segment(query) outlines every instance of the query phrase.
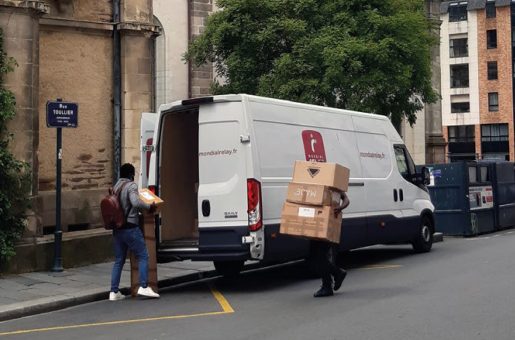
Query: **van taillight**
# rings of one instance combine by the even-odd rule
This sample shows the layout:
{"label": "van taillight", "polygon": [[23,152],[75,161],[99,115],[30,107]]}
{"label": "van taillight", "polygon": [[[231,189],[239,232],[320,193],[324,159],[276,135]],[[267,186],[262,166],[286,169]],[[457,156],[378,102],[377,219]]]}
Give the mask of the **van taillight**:
{"label": "van taillight", "polygon": [[255,231],[259,230],[262,226],[262,213],[261,190],[261,186],[260,182],[254,179],[247,179],[247,187],[248,209],[248,215],[249,231]]}
{"label": "van taillight", "polygon": [[147,149],[146,156],[146,178],[148,181],[149,174],[150,160],[152,152],[153,138],[148,138],[146,142]]}

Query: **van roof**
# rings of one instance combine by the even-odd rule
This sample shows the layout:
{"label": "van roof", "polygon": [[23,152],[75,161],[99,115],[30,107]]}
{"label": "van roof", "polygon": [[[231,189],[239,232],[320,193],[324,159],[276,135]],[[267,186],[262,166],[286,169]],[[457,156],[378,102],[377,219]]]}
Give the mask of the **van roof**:
{"label": "van roof", "polygon": [[361,112],[343,109],[333,108],[310,104],[300,103],[287,100],[277,99],[245,94],[229,94],[227,95],[220,95],[205,97],[201,97],[188,100],[176,101],[168,104],[164,104],[159,107],[159,112],[164,112],[169,111],[176,107],[180,107],[185,105],[198,104],[204,104],[216,102],[240,102],[246,100],[253,102],[269,103],[277,105],[283,105],[291,107],[308,108],[312,110],[330,112],[336,114],[342,114],[342,113],[375,119],[389,121],[388,117],[381,115]]}

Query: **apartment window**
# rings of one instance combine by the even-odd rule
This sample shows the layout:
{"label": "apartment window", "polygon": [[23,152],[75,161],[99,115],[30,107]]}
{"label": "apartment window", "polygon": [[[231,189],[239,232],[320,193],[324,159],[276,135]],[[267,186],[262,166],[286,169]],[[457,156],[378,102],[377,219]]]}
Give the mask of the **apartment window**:
{"label": "apartment window", "polygon": [[497,48],[497,34],[496,30],[487,30],[487,47],[488,49],[492,49]]}
{"label": "apartment window", "polygon": [[475,129],[474,125],[463,125],[461,126],[449,126],[448,129],[449,143],[475,143]]}
{"label": "apartment window", "polygon": [[467,5],[466,1],[461,3],[456,3],[450,4],[449,9],[449,21],[451,22],[466,21],[467,19]]}
{"label": "apartment window", "polygon": [[489,18],[495,18],[496,16],[496,12],[495,1],[488,1],[486,4],[486,17]]}
{"label": "apartment window", "polygon": [[487,63],[487,72],[488,80],[494,80],[498,79],[498,72],[497,63],[496,61],[492,61]]}
{"label": "apartment window", "polygon": [[451,80],[451,88],[461,88],[468,87],[469,85],[469,68],[468,64],[458,64],[454,65],[450,65]]}
{"label": "apartment window", "polygon": [[505,124],[493,124],[481,125],[481,143],[482,157],[483,159],[500,160],[509,160],[509,139],[508,124],[504,123]]}
{"label": "apartment window", "polygon": [[451,113],[463,113],[470,112],[470,103],[468,102],[457,102],[455,103],[451,103]]}
{"label": "apartment window", "polygon": [[496,92],[492,92],[494,93],[488,93],[488,103],[489,111],[491,112],[498,111],[499,109],[498,97],[498,93]]}
{"label": "apartment window", "polygon": [[508,128],[508,124],[490,124],[486,125],[481,125],[481,142],[504,142],[509,140]]}
{"label": "apartment window", "polygon": [[451,58],[462,57],[467,57],[468,55],[468,39],[466,38],[458,38],[456,39],[450,39],[450,56]]}

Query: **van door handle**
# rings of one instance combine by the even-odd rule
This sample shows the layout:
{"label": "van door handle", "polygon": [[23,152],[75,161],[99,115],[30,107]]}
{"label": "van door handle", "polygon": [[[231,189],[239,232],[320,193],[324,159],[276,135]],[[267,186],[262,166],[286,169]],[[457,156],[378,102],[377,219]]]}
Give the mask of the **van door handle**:
{"label": "van door handle", "polygon": [[398,198],[397,189],[393,189],[393,193],[394,201],[397,202],[398,200]]}
{"label": "van door handle", "polygon": [[208,217],[210,214],[210,204],[209,200],[203,200],[202,203],[201,210],[202,208],[202,213],[204,217]]}
{"label": "van door handle", "polygon": [[403,191],[404,190],[400,189],[399,190],[400,201],[403,201]]}

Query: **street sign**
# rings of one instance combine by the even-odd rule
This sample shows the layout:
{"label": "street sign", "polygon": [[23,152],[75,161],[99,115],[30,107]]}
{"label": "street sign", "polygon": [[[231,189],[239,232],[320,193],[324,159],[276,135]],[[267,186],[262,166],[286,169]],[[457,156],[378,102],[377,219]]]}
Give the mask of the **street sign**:
{"label": "street sign", "polygon": [[56,101],[48,101],[46,106],[47,120],[47,127],[58,128],[76,128],[78,124],[78,105],[79,104],[75,103]]}

